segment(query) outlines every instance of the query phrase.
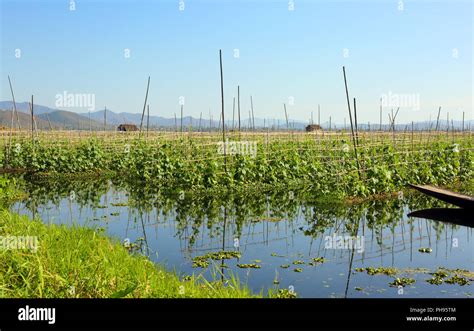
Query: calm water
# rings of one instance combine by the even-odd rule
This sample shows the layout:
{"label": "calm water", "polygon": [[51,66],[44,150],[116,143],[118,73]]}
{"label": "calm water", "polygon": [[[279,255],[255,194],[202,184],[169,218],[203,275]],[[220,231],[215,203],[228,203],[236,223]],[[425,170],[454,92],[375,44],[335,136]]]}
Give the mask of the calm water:
{"label": "calm water", "polygon": [[[144,242],[141,251],[151,259],[182,275],[199,274],[210,277],[211,270],[221,266],[221,261],[213,261],[208,269],[192,268],[192,258],[209,252],[239,250],[242,258],[225,260],[224,275],[230,271],[255,291],[275,287],[274,280],[279,280],[279,288],[292,288],[302,297],[471,297],[473,285],[432,285],[426,282],[430,275],[409,270],[423,267],[433,271],[440,267],[474,270],[474,245],[472,228],[408,217],[410,211],[441,205],[436,201],[417,194],[380,201],[351,205],[332,203],[321,203],[292,192],[221,197],[192,194],[185,192],[159,192],[141,185],[131,186],[104,180],[96,180],[88,182],[28,182],[24,189],[29,192],[30,198],[13,206],[13,210],[25,215],[40,217],[45,223],[74,224],[103,228],[108,235],[121,241]],[[368,275],[364,272],[356,272],[355,267],[392,267],[405,270],[401,276],[416,278],[416,283],[405,287],[400,295],[400,288],[388,286],[394,278],[383,275]],[[257,263],[261,269],[242,269],[236,266],[240,264]],[[339,247],[344,236],[354,238],[352,246]],[[323,257],[326,262],[308,265],[312,258]],[[431,253],[418,252],[420,248],[432,248]],[[280,265],[291,265],[286,270]],[[302,268],[301,272],[295,272],[295,268]],[[304,261],[296,266],[294,261]]]}

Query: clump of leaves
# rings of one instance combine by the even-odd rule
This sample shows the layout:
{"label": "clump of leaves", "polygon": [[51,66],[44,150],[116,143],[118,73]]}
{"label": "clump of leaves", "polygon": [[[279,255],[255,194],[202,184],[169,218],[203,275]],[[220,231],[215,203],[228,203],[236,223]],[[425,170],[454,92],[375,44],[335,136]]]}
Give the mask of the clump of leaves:
{"label": "clump of leaves", "polygon": [[448,272],[444,270],[440,269],[433,273],[432,274],[433,277],[430,279],[426,280],[427,282],[433,285],[439,285],[443,283],[445,277],[446,278],[448,276]]}
{"label": "clump of leaves", "polygon": [[365,271],[370,275],[374,275],[381,274],[389,276],[393,276],[397,274],[397,269],[396,269],[392,267],[378,267],[376,268],[372,267],[369,267],[365,268],[358,268],[354,269],[358,272],[362,272]]}
{"label": "clump of leaves", "polygon": [[454,275],[450,278],[445,280],[444,282],[448,284],[458,284],[462,286],[470,284],[470,282],[464,277],[462,277],[458,275]]}
{"label": "clump of leaves", "polygon": [[112,206],[116,207],[120,207],[127,206],[128,204],[124,202],[121,202],[117,203],[111,203]]}
{"label": "clump of leaves", "polygon": [[355,287],[355,290],[359,291],[363,291],[363,288],[359,287]]}
{"label": "clump of leaves", "polygon": [[410,278],[400,277],[402,278],[397,278],[392,282],[388,284],[392,287],[396,287],[400,286],[404,287],[408,285],[412,284],[416,282],[415,279],[411,278]]}
{"label": "clump of leaves", "polygon": [[293,261],[294,266],[295,265],[298,265],[305,264],[305,262],[301,260],[297,260]]}
{"label": "clump of leaves", "polygon": [[322,257],[315,257],[317,258],[312,258],[312,261],[311,261],[307,264],[313,266],[324,263],[325,261],[326,260]]}
{"label": "clump of leaves", "polygon": [[237,267],[242,268],[247,268],[260,269],[261,267],[260,265],[253,263],[249,264],[237,264]]}
{"label": "clump of leaves", "polygon": [[418,251],[422,253],[431,253],[432,251],[432,249],[430,248],[420,248]]}
{"label": "clump of leaves", "polygon": [[193,262],[192,267],[195,268],[206,268],[208,267],[210,263],[206,256],[198,256],[196,257],[194,257],[192,261]]}
{"label": "clump of leaves", "polygon": [[286,264],[279,266],[284,269],[286,269],[290,267],[290,265]]}
{"label": "clump of leaves", "polygon": [[296,298],[297,296],[297,294],[293,291],[291,291],[287,289],[279,289],[277,294],[276,297],[277,298]]}
{"label": "clump of leaves", "polygon": [[292,271],[299,273],[300,273],[304,270],[301,268],[296,268]]}
{"label": "clump of leaves", "polygon": [[210,265],[209,260],[219,260],[237,258],[238,260],[241,256],[241,253],[237,251],[219,251],[217,252],[211,252],[201,256],[197,256],[192,259],[193,264],[192,267],[195,268],[206,268]]}

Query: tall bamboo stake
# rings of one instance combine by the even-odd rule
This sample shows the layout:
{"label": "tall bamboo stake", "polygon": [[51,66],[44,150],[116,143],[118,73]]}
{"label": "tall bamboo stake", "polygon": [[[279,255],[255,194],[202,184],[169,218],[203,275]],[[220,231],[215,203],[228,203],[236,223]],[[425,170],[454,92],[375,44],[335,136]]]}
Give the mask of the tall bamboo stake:
{"label": "tall bamboo stake", "polygon": [[33,94],[31,97],[30,109],[31,113],[31,130],[32,144],[34,144],[34,110],[33,105],[34,103],[33,98]]}
{"label": "tall bamboo stake", "polygon": [[12,96],[12,98],[14,109],[14,113],[16,116],[18,126],[19,130],[21,130],[21,126],[18,113],[16,106],[16,103],[13,90],[12,85],[10,78],[10,76],[8,76],[9,84]]}
{"label": "tall bamboo stake", "polygon": [[202,115],[202,111],[200,112],[199,127],[199,132],[201,132],[201,127]]}
{"label": "tall bamboo stake", "polygon": [[221,112],[222,122],[222,137],[223,141],[224,161],[224,166],[225,172],[227,172],[226,159],[226,153],[225,132],[225,118],[224,113],[225,115],[224,108],[224,96],[223,79],[223,75],[222,56],[222,52],[223,51],[219,50],[220,71],[220,77],[221,97],[221,108],[222,114]]}
{"label": "tall bamboo stake", "polygon": [[150,81],[150,77],[149,75],[148,79],[146,92],[144,104],[142,112],[141,121],[140,126],[139,137],[141,137],[141,135],[143,124],[144,117],[146,105],[147,105],[147,101],[149,89]]}
{"label": "tall bamboo stake", "polygon": [[255,120],[254,116],[253,101],[252,96],[250,96],[251,105],[252,121],[253,130],[255,131]]}
{"label": "tall bamboo stake", "polygon": [[235,130],[235,97],[233,97],[233,109],[232,124],[232,130]]}
{"label": "tall bamboo stake", "polygon": [[180,126],[180,131],[182,135],[183,133],[183,105],[181,105],[181,110],[180,108],[181,113]]}
{"label": "tall bamboo stake", "polygon": [[149,105],[147,105],[147,117],[146,132],[146,136],[148,139],[149,129],[149,117],[150,119]]}
{"label": "tall bamboo stake", "polygon": [[437,116],[437,120],[436,124],[435,131],[438,131],[439,125],[439,120],[440,116],[441,106],[439,106],[438,114]]}
{"label": "tall bamboo stake", "polygon": [[[238,110],[238,131],[240,132],[241,128],[241,121],[240,104],[240,87],[238,84],[237,94]],[[240,136],[240,134],[239,133],[239,138]]]}
{"label": "tall bamboo stake", "polygon": [[352,119],[352,112],[351,112],[349,96],[346,75],[345,68],[343,65],[343,72],[345,88],[346,94],[349,116],[351,126],[351,130],[353,141],[354,148],[356,159],[356,160],[358,171],[359,179],[360,177],[360,167],[358,159],[357,146],[355,137],[354,133],[354,129]]}

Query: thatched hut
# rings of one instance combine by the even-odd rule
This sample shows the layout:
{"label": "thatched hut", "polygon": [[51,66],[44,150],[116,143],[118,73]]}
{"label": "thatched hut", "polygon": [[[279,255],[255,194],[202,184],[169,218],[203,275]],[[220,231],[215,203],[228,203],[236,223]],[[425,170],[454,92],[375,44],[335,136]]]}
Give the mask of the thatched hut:
{"label": "thatched hut", "polygon": [[138,127],[134,124],[120,124],[117,128],[118,131],[126,132],[127,131],[138,131]]}
{"label": "thatched hut", "polygon": [[321,125],[313,124],[309,124],[311,125],[307,125],[305,129],[307,133],[308,132],[313,132],[320,131],[323,129],[319,126]]}

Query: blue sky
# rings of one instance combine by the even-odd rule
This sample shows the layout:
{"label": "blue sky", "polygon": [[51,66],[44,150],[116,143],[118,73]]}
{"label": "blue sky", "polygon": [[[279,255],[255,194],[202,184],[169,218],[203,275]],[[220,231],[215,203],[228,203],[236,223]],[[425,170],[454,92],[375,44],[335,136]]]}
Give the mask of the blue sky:
{"label": "blue sky", "polygon": [[[220,107],[219,66],[218,50],[222,48],[223,56],[226,112],[228,119],[232,112],[232,99],[237,93],[237,85],[241,85],[241,113],[247,118],[252,94],[256,118],[284,118],[283,103],[287,103],[289,114],[292,119],[309,120],[312,110],[316,119],[317,105],[321,104],[321,122],[326,122],[331,114],[333,122],[341,123],[348,117],[341,66],[346,66],[350,95],[357,98],[359,122],[379,123],[379,100],[382,95],[412,96],[419,101],[419,108],[410,103],[401,107],[398,119],[405,122],[434,118],[440,105],[452,118],[460,119],[464,110],[468,119],[473,119],[473,28],[472,24],[473,6],[471,1],[404,1],[403,10],[399,10],[399,1],[312,1],[294,0],[294,11],[288,10],[289,1],[184,0],[185,10],[179,11],[179,0],[167,1],[95,1],[75,0],[75,11],[69,11],[70,1],[24,0],[1,0],[0,100],[11,100],[7,75],[12,77],[17,101],[25,101],[34,93],[36,103],[55,108],[56,94],[69,93],[94,93],[97,109],[107,108],[117,112],[140,112],[143,106],[147,77],[151,76],[149,103],[151,114],[170,117],[179,112],[179,97],[185,97],[184,115],[208,117],[209,109],[217,119]],[[384,107],[384,122],[391,108],[396,107],[393,102]],[[86,113],[85,108],[62,108]],[[130,58],[124,57],[125,49],[130,49]],[[239,49],[240,58],[234,57],[234,49]],[[14,56],[19,48],[21,57]]]}

